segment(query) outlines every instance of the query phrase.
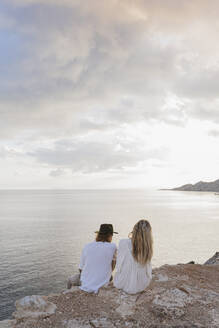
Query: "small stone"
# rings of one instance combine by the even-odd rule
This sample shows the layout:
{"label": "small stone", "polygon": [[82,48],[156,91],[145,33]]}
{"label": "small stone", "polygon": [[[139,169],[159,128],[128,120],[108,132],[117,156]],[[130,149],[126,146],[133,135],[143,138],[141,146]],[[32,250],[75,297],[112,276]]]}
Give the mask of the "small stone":
{"label": "small stone", "polygon": [[192,299],[187,293],[177,288],[173,288],[169,290],[167,290],[163,293],[159,295],[156,295],[153,301],[154,304],[159,305],[165,308],[171,308],[180,307],[184,307],[186,304],[191,303]]}
{"label": "small stone", "polygon": [[74,285],[71,289],[67,290],[66,290],[63,292],[62,293],[63,295],[70,294],[71,294],[80,290],[79,287],[75,286]]}
{"label": "small stone", "polygon": [[116,310],[122,317],[125,317],[133,314],[134,310],[133,312],[133,306],[130,304],[125,303],[121,304],[118,308],[117,306]]}
{"label": "small stone", "polygon": [[169,280],[167,275],[159,274],[157,276],[158,280],[157,278],[156,281],[165,282]]}
{"label": "small stone", "polygon": [[15,320],[2,320],[4,321],[0,321],[0,328],[13,328],[15,324]]}

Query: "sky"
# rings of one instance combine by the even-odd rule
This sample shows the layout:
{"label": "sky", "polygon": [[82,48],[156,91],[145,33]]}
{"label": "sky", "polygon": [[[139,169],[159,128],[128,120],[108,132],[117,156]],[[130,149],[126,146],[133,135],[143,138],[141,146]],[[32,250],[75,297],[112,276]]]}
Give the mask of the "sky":
{"label": "sky", "polygon": [[90,1],[72,0],[1,0],[0,5],[0,189],[86,189],[167,188],[200,181],[211,181],[219,178],[219,21],[219,2],[215,0],[164,0],[94,0]]}

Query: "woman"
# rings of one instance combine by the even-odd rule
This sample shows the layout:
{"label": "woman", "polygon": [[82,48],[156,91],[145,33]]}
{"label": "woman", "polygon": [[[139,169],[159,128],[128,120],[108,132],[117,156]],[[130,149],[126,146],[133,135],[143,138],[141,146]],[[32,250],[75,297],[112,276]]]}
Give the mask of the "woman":
{"label": "woman", "polygon": [[114,279],[114,286],[130,294],[134,294],[143,291],[149,284],[152,278],[152,273],[151,260],[153,253],[153,246],[152,231],[150,223],[146,220],[141,220],[136,223],[129,239],[125,239],[121,240],[119,244],[118,251],[116,267],[116,273]]}

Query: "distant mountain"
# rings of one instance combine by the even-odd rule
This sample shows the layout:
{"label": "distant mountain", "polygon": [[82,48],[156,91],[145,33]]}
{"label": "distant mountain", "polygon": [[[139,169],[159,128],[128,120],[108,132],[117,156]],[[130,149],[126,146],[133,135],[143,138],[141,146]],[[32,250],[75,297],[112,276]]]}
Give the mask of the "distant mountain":
{"label": "distant mountain", "polygon": [[219,179],[212,182],[205,182],[201,181],[193,185],[194,184],[187,184],[180,187],[174,188],[170,190],[188,191],[194,191],[215,192],[219,192]]}

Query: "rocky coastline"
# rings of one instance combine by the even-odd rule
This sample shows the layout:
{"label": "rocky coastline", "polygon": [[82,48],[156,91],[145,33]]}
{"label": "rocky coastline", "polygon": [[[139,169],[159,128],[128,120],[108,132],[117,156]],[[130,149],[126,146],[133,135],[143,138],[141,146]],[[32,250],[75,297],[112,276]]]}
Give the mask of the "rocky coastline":
{"label": "rocky coastline", "polygon": [[182,186],[175,188],[169,190],[180,191],[193,191],[208,192],[212,192],[219,193],[219,179],[212,182],[207,182],[199,181],[198,183],[194,184],[186,184]]}
{"label": "rocky coastline", "polygon": [[177,328],[184,327],[204,327],[219,327],[219,251],[215,255],[203,264],[192,264],[164,265],[153,270],[153,279],[149,287],[142,293],[135,295],[128,295],[116,289],[112,285],[103,288],[99,291],[98,295],[90,294],[83,292],[76,287],[58,294],[54,294],[47,296],[27,296],[16,302],[16,310],[13,314],[13,320],[0,321],[0,328],[84,328],[143,327],[159,328],[173,327]]}

